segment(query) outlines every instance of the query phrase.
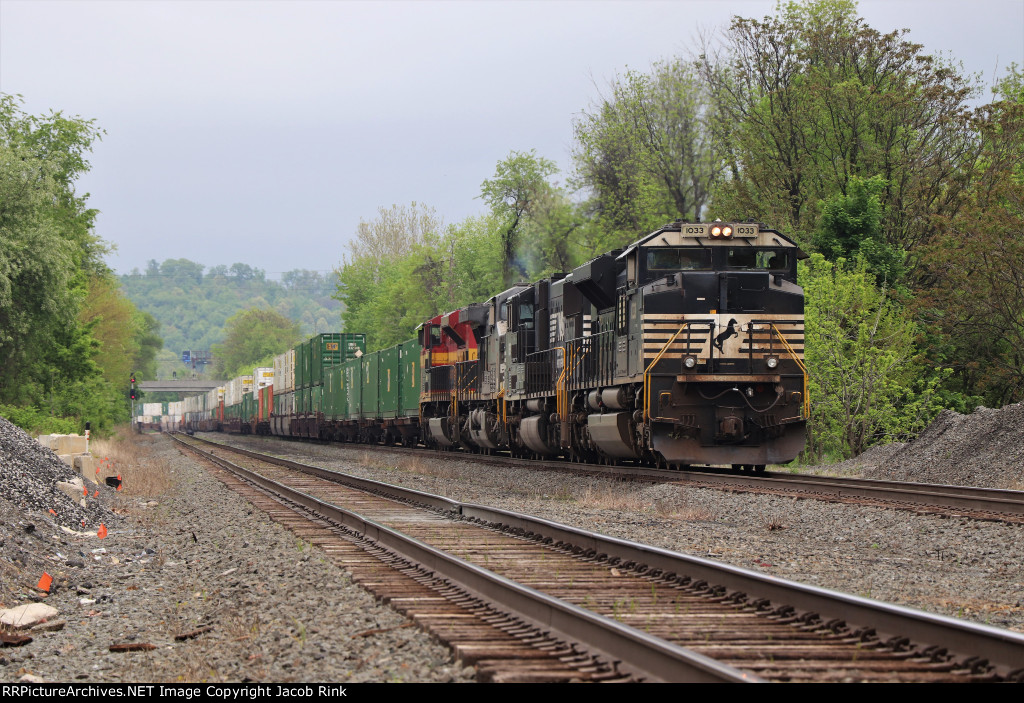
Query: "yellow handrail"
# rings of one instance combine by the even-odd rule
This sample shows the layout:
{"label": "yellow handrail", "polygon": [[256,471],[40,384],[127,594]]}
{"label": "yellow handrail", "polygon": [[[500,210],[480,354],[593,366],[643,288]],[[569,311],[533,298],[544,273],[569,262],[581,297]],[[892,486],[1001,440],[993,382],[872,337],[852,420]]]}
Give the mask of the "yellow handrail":
{"label": "yellow handrail", "polygon": [[564,422],[565,420],[563,401],[565,400],[564,404],[567,405],[567,399],[564,399],[565,393],[564,384],[568,363],[566,348],[564,347],[555,347],[551,349],[554,351],[561,350],[563,357],[563,368],[561,374],[556,382],[556,409],[559,415],[560,421]]}
{"label": "yellow handrail", "polygon": [[685,321],[680,328],[669,340],[662,348],[654,359],[644,371],[643,388],[643,401],[644,405],[643,410],[643,417],[645,424],[649,416],[649,406],[650,402],[647,391],[648,379],[650,371],[656,364],[679,335],[690,323]]}
{"label": "yellow handrail", "polygon": [[781,342],[797,364],[803,373],[803,413],[804,419],[810,418],[809,388],[808,381],[809,375],[806,367],[802,360],[798,357],[795,351],[774,323],[769,323],[772,329],[778,336]]}

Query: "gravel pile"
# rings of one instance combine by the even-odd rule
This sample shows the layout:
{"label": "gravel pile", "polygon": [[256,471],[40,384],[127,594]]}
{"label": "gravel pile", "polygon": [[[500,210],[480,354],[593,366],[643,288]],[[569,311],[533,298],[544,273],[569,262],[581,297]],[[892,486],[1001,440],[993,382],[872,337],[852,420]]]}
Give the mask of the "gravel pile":
{"label": "gravel pile", "polygon": [[889,444],[873,446],[857,457],[835,464],[830,464],[814,467],[801,468],[801,473],[826,474],[836,476],[844,476],[874,478],[883,478],[875,474],[881,471],[896,453],[905,447],[905,443],[894,442]]}
{"label": "gravel pile", "polygon": [[[82,508],[77,501],[57,488],[58,481],[70,482],[80,475],[59,459],[53,451],[44,447],[21,429],[0,416],[0,497],[25,513],[28,519],[37,520],[44,515],[57,524],[72,529],[95,529],[102,523],[108,526],[116,522],[116,517],[98,499],[88,499],[86,508]],[[97,489],[91,485],[91,494]]]}
{"label": "gravel pile", "polygon": [[351,448],[340,445],[311,445],[264,438],[226,439],[224,435],[207,435],[216,440],[241,444],[289,458],[455,498],[519,511],[606,534],[731,563],[746,568],[828,588],[1024,632],[1024,530],[1023,526],[911,513],[890,509],[713,490],[673,484],[650,485],[557,472],[482,466],[448,453],[424,459],[381,448]]}
{"label": "gravel pile", "polygon": [[931,425],[914,440],[904,445],[896,445],[889,455],[865,470],[865,477],[942,484],[980,486],[1005,489],[1024,489],[1024,404],[1013,404],[1000,409],[978,408],[968,416],[947,410],[942,412]]}
{"label": "gravel pile", "polygon": [[[54,682],[109,682],[472,681],[476,671],[453,662],[449,651],[356,585],[318,549],[287,532],[180,453],[167,437],[153,436],[141,440],[151,444],[152,456],[168,464],[175,480],[171,494],[152,501],[124,492],[111,496],[125,519],[103,539],[70,535],[45,521],[27,533],[17,507],[0,498],[0,575],[6,587],[0,593],[0,609],[38,600],[58,609],[57,619],[27,632],[35,640],[23,647],[0,649],[0,681],[15,682],[27,676]],[[44,598],[34,587],[43,570],[55,577],[51,594]],[[110,653],[113,644],[154,645],[149,651]],[[193,639],[178,642],[174,636],[204,630]]]}

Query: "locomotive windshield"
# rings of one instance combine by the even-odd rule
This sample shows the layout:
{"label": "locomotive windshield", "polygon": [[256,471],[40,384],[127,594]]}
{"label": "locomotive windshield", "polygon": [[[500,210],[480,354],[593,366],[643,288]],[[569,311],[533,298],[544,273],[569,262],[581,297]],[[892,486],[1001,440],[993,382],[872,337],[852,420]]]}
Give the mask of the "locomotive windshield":
{"label": "locomotive windshield", "polygon": [[703,248],[652,248],[647,251],[647,271],[671,271],[711,269],[711,253],[709,249]]}
{"label": "locomotive windshield", "polygon": [[777,248],[769,249],[763,249],[744,247],[733,247],[728,249],[727,262],[728,267],[734,269],[777,271],[788,271],[790,267],[790,250]]}

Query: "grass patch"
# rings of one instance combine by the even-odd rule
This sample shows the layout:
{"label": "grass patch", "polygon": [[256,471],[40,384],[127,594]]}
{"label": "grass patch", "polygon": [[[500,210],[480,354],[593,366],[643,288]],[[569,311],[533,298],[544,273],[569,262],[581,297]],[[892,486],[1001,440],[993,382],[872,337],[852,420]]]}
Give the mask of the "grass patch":
{"label": "grass patch", "polygon": [[172,468],[168,460],[156,457],[153,450],[155,442],[160,441],[159,435],[142,435],[134,433],[125,428],[119,428],[111,438],[90,440],[90,454],[101,462],[98,477],[101,482],[107,477],[120,475],[123,482],[123,490],[127,495],[149,497],[156,497],[166,494],[173,486],[175,481]]}

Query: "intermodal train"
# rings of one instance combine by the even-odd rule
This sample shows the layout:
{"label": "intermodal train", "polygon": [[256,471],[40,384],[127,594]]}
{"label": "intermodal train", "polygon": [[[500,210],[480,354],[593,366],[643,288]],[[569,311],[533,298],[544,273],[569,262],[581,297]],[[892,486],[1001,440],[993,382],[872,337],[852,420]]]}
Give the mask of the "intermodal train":
{"label": "intermodal train", "polygon": [[418,326],[416,339],[367,354],[364,334],[320,334],[275,359],[274,367],[258,369],[203,397],[186,399],[183,422],[188,430],[218,430],[348,442],[396,444],[608,463],[635,462],[673,468],[712,464],[752,470],[793,460],[804,446],[809,403],[803,353],[804,332],[803,291],[797,284],[797,260],[807,257],[791,238],[753,221],[690,223],[677,220],[623,248],[598,256],[568,273],[514,286],[487,300],[432,317]]}

